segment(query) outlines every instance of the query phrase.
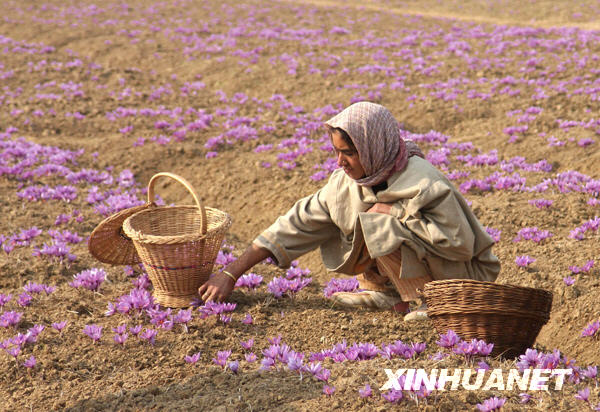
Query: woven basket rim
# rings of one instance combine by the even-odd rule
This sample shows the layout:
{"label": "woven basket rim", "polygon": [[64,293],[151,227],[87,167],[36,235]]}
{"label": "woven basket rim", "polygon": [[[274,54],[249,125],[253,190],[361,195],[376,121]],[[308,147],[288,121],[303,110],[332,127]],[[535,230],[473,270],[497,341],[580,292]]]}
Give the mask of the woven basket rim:
{"label": "woven basket rim", "polygon": [[139,230],[134,228],[136,220],[147,217],[146,215],[154,213],[157,211],[161,212],[166,209],[173,210],[178,210],[201,214],[196,205],[181,205],[177,206],[157,206],[146,209],[129,216],[123,223],[123,229],[126,235],[134,241],[152,244],[174,244],[200,240],[211,237],[216,232],[227,229],[231,223],[231,218],[229,214],[216,208],[204,207],[212,215],[220,215],[221,220],[215,227],[206,227],[206,233],[202,234],[200,227],[197,233],[181,235],[152,235],[146,234]]}
{"label": "woven basket rim", "polygon": [[494,282],[469,279],[450,279],[446,280],[437,280],[426,283],[423,290],[425,292],[428,290],[435,289],[450,284],[457,284],[455,285],[463,284],[473,286],[480,286],[483,288],[489,288],[506,289],[519,290],[525,292],[532,292],[552,295],[552,292],[544,289],[531,287],[521,286],[510,284],[502,284]]}

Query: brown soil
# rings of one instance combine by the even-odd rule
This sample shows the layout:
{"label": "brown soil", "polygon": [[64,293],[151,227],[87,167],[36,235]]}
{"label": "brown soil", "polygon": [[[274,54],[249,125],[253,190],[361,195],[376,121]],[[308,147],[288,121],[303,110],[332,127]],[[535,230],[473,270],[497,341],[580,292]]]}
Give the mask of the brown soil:
{"label": "brown soil", "polygon": [[[549,173],[517,170],[529,187],[570,170],[600,180],[599,126],[562,128],[556,120],[586,122],[597,118],[598,78],[599,32],[577,31],[596,28],[599,5],[592,1],[558,4],[552,1],[381,1],[373,2],[309,1],[305,2],[245,1],[100,2],[28,1],[4,2],[1,36],[0,142],[22,138],[46,147],[85,151],[69,168],[107,170],[116,178],[123,169],[131,169],[140,190],[157,171],[169,171],[186,177],[198,189],[205,204],[229,212],[234,222],[226,238],[236,254],[301,196],[315,192],[323,183],[309,178],[331,154],[319,149],[322,128],[309,134],[313,151],[296,159],[297,167],[290,171],[277,167],[277,145],[311,122],[318,124],[328,118],[313,111],[331,104],[336,112],[358,95],[385,104],[411,133],[439,132],[455,143],[473,142],[475,149],[464,153],[452,150],[450,168],[472,173],[456,183],[502,171],[499,165],[468,167],[455,156],[497,150],[500,161],[522,156],[530,165],[544,159],[554,167]],[[77,260],[69,265],[32,256],[33,249],[50,240],[48,229],[70,230],[86,238],[102,218],[85,199],[92,184],[80,181],[76,200],[24,202],[16,194],[28,185],[68,185],[60,174],[21,180],[6,172],[0,173],[0,234],[7,237],[34,226],[44,231],[31,246],[17,247],[9,255],[0,250],[0,293],[14,296],[2,311],[24,312],[18,329],[0,328],[0,342],[39,324],[46,326],[36,343],[27,345],[16,361],[4,351],[0,382],[0,410],[383,410],[390,405],[376,391],[386,380],[384,368],[467,367],[454,355],[437,364],[429,358],[438,351],[436,330],[429,321],[413,324],[390,312],[341,309],[322,296],[328,277],[316,251],[300,259],[300,267],[311,269],[312,283],[294,298],[272,299],[265,284],[285,272],[265,264],[254,269],[266,279],[255,294],[236,290],[231,299],[238,305],[228,326],[211,317],[202,320],[196,311],[186,334],[177,324],[171,331],[160,330],[154,345],[144,344],[132,337],[122,347],[113,343],[111,328],[132,320],[120,315],[104,316],[108,304],[131,290],[131,282],[121,267],[99,263],[89,255],[85,241],[71,246]],[[581,242],[569,238],[570,231],[600,214],[598,205],[587,204],[594,194],[575,189],[562,194],[555,186],[543,193],[510,190],[470,191],[465,195],[483,224],[502,232],[494,251],[504,264],[497,282],[547,289],[555,294],[550,320],[540,333],[535,348],[545,351],[557,349],[583,367],[600,363],[599,339],[579,337],[585,325],[600,319],[599,232],[589,230]],[[342,342],[426,342],[428,350],[411,361],[376,359],[361,362],[325,363],[336,391],[330,398],[323,394],[323,382],[285,369],[261,373],[258,363],[246,363],[240,341],[254,338],[257,357],[269,344],[267,339],[279,335],[293,350],[310,354]],[[404,400],[394,407],[400,410],[472,410],[490,396],[508,397],[504,410],[576,410],[586,406],[573,395],[590,386],[592,406],[600,402],[596,384],[585,379],[577,384],[569,382],[562,391],[532,393],[541,399],[522,406],[517,391],[444,392],[419,402]],[[244,116],[258,132],[258,138],[217,146],[217,157],[206,159],[206,142],[233,129],[232,120]],[[184,140],[162,145],[152,140],[161,135],[172,136],[176,128],[157,129],[156,121],[189,124],[198,115],[186,113],[189,107],[213,115],[211,126],[188,131]],[[68,286],[74,275],[94,266],[109,274],[97,293]],[[15,302],[29,281],[56,286],[54,294],[36,296],[30,306],[22,307]],[[192,199],[178,185],[165,181],[156,189],[168,203],[189,204]],[[503,129],[521,125],[517,119],[531,106],[543,109],[513,144]],[[512,241],[521,228],[535,226],[554,235],[541,243]],[[241,368],[236,375],[213,364],[217,351],[229,349]],[[490,33],[509,29],[514,24],[521,32],[498,34],[505,42],[503,51],[493,51],[492,36],[471,36],[472,32]],[[571,275],[577,280],[572,287],[563,283],[572,265],[582,266],[591,259],[597,264],[589,273]],[[171,111],[164,114],[110,117],[118,108]],[[88,323],[104,326],[103,337],[95,345],[82,331]],[[56,216],[79,210],[84,219],[54,226]],[[366,65],[395,67],[396,76],[361,71]],[[537,260],[526,269],[516,266],[515,257],[527,254]],[[539,197],[555,201],[549,209],[537,209],[528,202]],[[0,166],[14,166],[14,154],[2,147]],[[490,366],[510,370],[514,361],[489,358]],[[363,401],[357,393],[368,382],[376,395]],[[62,336],[51,328],[52,322],[68,321]],[[491,94],[488,99],[468,99],[469,90]],[[202,352],[197,364],[186,364],[183,356]],[[38,362],[30,371],[21,364],[33,354]],[[550,135],[567,143],[561,147],[547,145]],[[258,144],[274,144],[274,150],[255,153]],[[432,95],[441,91],[457,93],[454,100]],[[195,81],[203,82],[196,92],[182,93]],[[248,312],[255,318],[252,326],[240,322]],[[596,141],[587,147],[576,144],[585,137]],[[233,108],[238,111],[229,119],[219,112]],[[507,85],[520,94],[498,93]],[[422,142],[425,153],[440,147]],[[467,44],[472,62],[459,49]],[[104,192],[117,184],[97,184]],[[444,50],[454,40],[457,52]],[[548,98],[533,98],[543,88]],[[373,43],[365,47],[355,44],[363,39]],[[270,99],[275,93],[284,97],[284,102]],[[54,47],[42,54],[35,52],[46,46]],[[547,27],[570,27],[566,32]],[[133,145],[142,136],[146,144]]]}

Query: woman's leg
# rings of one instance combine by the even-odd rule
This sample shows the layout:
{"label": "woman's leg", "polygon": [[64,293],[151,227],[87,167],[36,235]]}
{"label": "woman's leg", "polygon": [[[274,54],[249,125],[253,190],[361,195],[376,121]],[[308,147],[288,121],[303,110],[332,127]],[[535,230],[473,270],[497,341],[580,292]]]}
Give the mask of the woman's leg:
{"label": "woman's leg", "polygon": [[390,279],[396,290],[404,302],[421,300],[419,307],[413,311],[409,312],[404,318],[405,321],[422,320],[427,318],[427,307],[420,294],[426,284],[434,279],[429,275],[412,278],[408,277],[401,277],[402,272],[402,251],[399,249],[394,252],[376,259],[377,268],[380,273]]}

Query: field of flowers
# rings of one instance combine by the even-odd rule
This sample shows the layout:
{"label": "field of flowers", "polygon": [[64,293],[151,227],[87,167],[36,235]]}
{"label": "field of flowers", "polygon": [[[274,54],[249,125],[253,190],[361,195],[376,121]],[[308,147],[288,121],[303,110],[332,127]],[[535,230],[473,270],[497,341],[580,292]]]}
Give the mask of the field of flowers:
{"label": "field of flowers", "polygon": [[[0,410],[387,410],[599,410],[598,368],[600,361],[600,135],[600,3],[539,0],[398,1],[154,0],[108,1],[1,1],[0,47]],[[234,219],[214,269],[237,257],[249,242],[301,196],[317,191],[337,165],[322,123],[354,101],[370,100],[387,106],[402,124],[405,137],[417,141],[428,159],[454,181],[497,243],[494,250],[503,263],[498,282],[546,289],[554,293],[552,314],[534,346],[514,361],[492,358],[483,342],[462,342],[450,334],[438,335],[431,322],[405,323],[396,313],[338,308],[328,298],[334,290],[356,288],[356,279],[326,273],[317,252],[304,256],[287,271],[262,263],[241,279],[229,302],[171,310],[154,305],[149,279],[141,266],[111,266],[96,261],[88,252],[87,239],[98,223],[115,212],[144,203],[149,177],[162,170],[179,174],[193,183],[205,204],[228,212]],[[388,378],[383,369],[424,368],[525,369],[530,368],[571,369],[562,390],[503,390],[500,386],[472,391],[380,390]],[[178,184],[165,180],[157,186],[160,204],[192,204],[192,198]]]}

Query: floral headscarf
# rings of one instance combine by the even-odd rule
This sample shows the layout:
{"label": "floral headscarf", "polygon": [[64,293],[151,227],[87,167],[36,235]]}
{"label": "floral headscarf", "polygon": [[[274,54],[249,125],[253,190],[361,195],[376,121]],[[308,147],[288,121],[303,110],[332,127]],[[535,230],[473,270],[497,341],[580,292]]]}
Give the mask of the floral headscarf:
{"label": "floral headscarf", "polygon": [[365,171],[366,177],[356,180],[359,185],[366,186],[376,185],[388,179],[394,172],[403,170],[407,165],[409,157],[415,155],[424,157],[417,145],[412,141],[401,139],[398,123],[391,113],[384,106],[369,102],[358,102],[348,107],[325,123],[331,127],[342,129],[349,135],[358,152],[359,160]]}

